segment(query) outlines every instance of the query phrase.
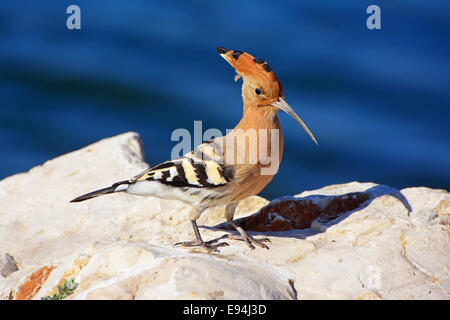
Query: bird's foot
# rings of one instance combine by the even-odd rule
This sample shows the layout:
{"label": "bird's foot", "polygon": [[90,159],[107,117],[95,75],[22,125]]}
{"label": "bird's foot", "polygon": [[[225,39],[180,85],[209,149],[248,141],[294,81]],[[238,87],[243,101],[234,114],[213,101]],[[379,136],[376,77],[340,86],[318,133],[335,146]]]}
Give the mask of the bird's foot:
{"label": "bird's foot", "polygon": [[195,240],[183,242],[181,242],[174,244],[174,246],[191,247],[199,247],[203,248],[209,252],[219,252],[218,248],[221,247],[225,246],[229,246],[229,244],[225,242],[221,242],[217,243],[219,241],[225,238],[227,238],[227,234],[218,238],[208,241],[204,242],[204,241]]}
{"label": "bird's foot", "polygon": [[256,239],[249,235],[247,233],[243,228],[238,225],[232,220],[228,220],[228,223],[232,226],[238,231],[240,235],[238,236],[234,236],[236,235],[229,234],[227,238],[234,240],[236,240],[245,241],[248,246],[251,250],[255,250],[254,244],[262,248],[269,249],[269,247],[262,242],[270,242],[270,239],[266,238],[258,239]]}
{"label": "bird's foot", "polygon": [[239,235],[228,234],[226,238],[233,240],[245,241],[249,248],[253,250],[256,248],[253,244],[254,244],[262,248],[269,249],[269,247],[262,242],[270,242],[270,238],[266,238],[256,239],[244,232],[245,233],[243,233]]}

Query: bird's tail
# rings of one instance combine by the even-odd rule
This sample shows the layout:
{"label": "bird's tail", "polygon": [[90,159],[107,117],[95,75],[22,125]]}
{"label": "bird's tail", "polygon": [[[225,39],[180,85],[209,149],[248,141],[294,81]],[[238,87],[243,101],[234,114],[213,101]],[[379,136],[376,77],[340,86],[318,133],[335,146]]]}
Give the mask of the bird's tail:
{"label": "bird's tail", "polygon": [[128,186],[131,183],[127,180],[128,181],[121,181],[113,184],[112,186],[94,191],[83,195],[76,198],[70,201],[71,202],[79,202],[83,201],[102,195],[113,193],[115,192],[126,191]]}

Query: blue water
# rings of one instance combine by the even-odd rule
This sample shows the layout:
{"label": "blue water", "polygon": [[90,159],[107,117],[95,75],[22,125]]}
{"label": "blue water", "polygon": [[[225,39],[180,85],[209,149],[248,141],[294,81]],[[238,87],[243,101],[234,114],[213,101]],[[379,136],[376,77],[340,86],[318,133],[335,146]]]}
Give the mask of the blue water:
{"label": "blue water", "polygon": [[[98,0],[54,1],[1,0],[0,8],[0,179],[29,169],[48,160],[106,137],[129,131],[137,131],[143,138],[147,162],[154,164],[168,159],[176,142],[170,140],[172,131],[178,128],[193,130],[194,120],[203,120],[203,129],[217,128],[224,132],[239,121],[242,111],[240,84],[233,81],[234,71],[216,52],[217,45],[240,50],[266,59],[283,84],[286,99],[310,126],[320,143],[318,148],[288,115],[280,115],[285,135],[285,151],[280,171],[261,195],[270,198],[349,181],[371,181],[396,187],[421,186],[450,189],[450,1],[332,1],[328,0],[282,1],[103,1]],[[66,29],[66,7],[71,4],[79,4],[82,14],[80,32]],[[381,8],[381,30],[370,31],[366,27],[366,7],[377,3]]]}

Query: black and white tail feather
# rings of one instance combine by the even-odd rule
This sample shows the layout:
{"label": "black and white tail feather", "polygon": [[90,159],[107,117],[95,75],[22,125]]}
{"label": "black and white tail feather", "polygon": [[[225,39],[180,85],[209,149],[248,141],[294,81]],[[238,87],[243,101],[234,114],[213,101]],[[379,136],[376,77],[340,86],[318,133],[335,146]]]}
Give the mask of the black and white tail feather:
{"label": "black and white tail feather", "polygon": [[[94,198],[98,196],[112,193],[122,191],[126,191],[127,188],[129,184],[129,181],[119,181],[121,182],[114,183],[112,186],[94,191],[78,197],[70,201],[71,202],[79,202]],[[122,186],[122,188],[118,187]]]}

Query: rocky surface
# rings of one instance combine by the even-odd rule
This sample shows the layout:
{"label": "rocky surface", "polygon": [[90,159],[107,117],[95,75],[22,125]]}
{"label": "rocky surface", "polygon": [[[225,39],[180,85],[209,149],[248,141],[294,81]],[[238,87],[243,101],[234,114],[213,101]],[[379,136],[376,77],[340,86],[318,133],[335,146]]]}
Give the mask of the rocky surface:
{"label": "rocky surface", "polygon": [[[97,143],[49,161],[24,173],[9,177],[0,182],[0,299],[37,299],[55,294],[66,279],[74,278],[79,285],[67,299],[449,299],[450,239],[449,234],[450,198],[448,191],[419,187],[400,190],[373,183],[350,183],[332,186],[274,200],[270,203],[257,195],[239,203],[236,216],[240,224],[253,231],[253,236],[270,238],[270,250],[258,248],[252,251],[241,241],[226,240],[231,246],[221,248],[220,253],[207,253],[199,249],[174,248],[172,244],[194,238],[187,218],[190,208],[181,202],[133,196],[122,193],[104,196],[80,203],[68,203],[76,196],[134,176],[148,166],[143,160],[139,137],[134,133],[126,133]],[[224,208],[214,208],[205,212],[198,222],[205,241],[229,232],[223,218]]]}

